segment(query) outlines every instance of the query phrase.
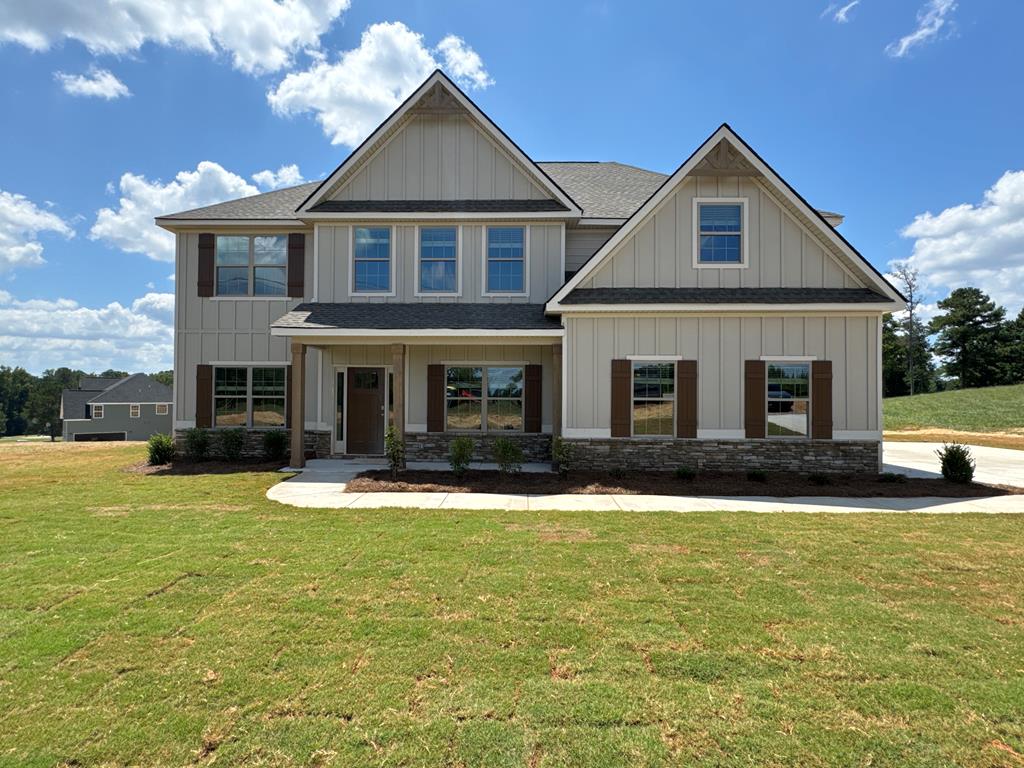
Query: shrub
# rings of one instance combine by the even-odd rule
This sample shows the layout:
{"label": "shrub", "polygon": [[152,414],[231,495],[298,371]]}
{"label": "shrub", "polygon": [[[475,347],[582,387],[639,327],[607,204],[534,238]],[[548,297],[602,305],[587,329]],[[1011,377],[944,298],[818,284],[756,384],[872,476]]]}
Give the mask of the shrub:
{"label": "shrub", "polygon": [[514,474],[521,471],[524,456],[521,446],[506,437],[499,437],[494,441],[493,450],[494,459],[498,466],[498,470],[503,474]]}
{"label": "shrub", "polygon": [[807,477],[812,484],[822,486],[831,484],[831,479],[827,473],[812,473]]}
{"label": "shrub", "polygon": [[884,472],[879,475],[879,481],[885,483],[904,483],[908,480],[905,475],[895,472]]}
{"label": "shrub", "polygon": [[961,444],[944,444],[942,449],[935,452],[941,460],[941,474],[947,480],[955,483],[966,484],[972,482],[975,470],[975,462],[968,447]]}
{"label": "shrub", "polygon": [[566,442],[562,437],[557,436],[553,438],[552,449],[552,458],[558,472],[563,477],[567,476],[570,472],[576,468],[577,452],[577,447],[575,444]]}
{"label": "shrub", "polygon": [[768,474],[765,470],[759,469],[753,469],[748,471],[746,475],[747,479],[751,481],[765,483],[768,479]]}
{"label": "shrub", "polygon": [[287,431],[283,430],[274,430],[263,433],[263,452],[268,461],[281,461],[285,458],[288,447],[289,435]]}
{"label": "shrub", "polygon": [[148,441],[148,460],[150,465],[161,465],[170,463],[173,459],[176,451],[174,441],[171,435],[157,433],[151,436]]}
{"label": "shrub", "polygon": [[617,466],[611,469],[610,469],[608,473],[613,480],[620,481],[626,479],[629,473],[623,466]]}
{"label": "shrub", "polygon": [[691,481],[695,479],[698,473],[694,467],[683,465],[675,468],[675,475],[677,479],[684,481]]}
{"label": "shrub", "polygon": [[385,435],[385,454],[387,458],[393,479],[397,479],[399,471],[405,468],[405,445],[394,426],[392,425],[387,428]]}
{"label": "shrub", "polygon": [[473,440],[466,436],[460,436],[451,441],[449,452],[449,462],[452,472],[458,477],[464,475],[470,464],[475,447]]}
{"label": "shrub", "polygon": [[206,430],[199,428],[190,428],[185,431],[185,455],[190,461],[197,462],[203,461],[208,458],[210,447],[210,438],[209,434]]}
{"label": "shrub", "polygon": [[245,436],[245,430],[241,428],[232,428],[220,431],[216,435],[217,447],[219,455],[224,459],[230,462],[235,462],[241,459]]}

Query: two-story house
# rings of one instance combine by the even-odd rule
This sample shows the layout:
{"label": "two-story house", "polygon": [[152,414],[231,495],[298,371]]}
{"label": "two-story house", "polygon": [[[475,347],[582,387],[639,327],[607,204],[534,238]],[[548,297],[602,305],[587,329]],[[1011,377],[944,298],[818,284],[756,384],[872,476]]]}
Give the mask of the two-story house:
{"label": "two-story house", "polygon": [[548,457],[553,434],[575,443],[581,464],[597,467],[769,468],[802,471],[879,470],[881,440],[881,324],[883,314],[904,308],[904,298],[837,231],[841,216],[815,210],[727,125],[722,125],[669,176],[609,162],[535,162],[441,72],[435,72],[325,180],[162,217],[156,223],[176,234],[175,429],[245,426],[257,440],[260,429],[290,428],[294,467],[308,455],[381,454],[387,424],[404,434],[409,458],[445,459],[453,436],[472,434],[483,458],[496,435],[519,440],[530,460]]}

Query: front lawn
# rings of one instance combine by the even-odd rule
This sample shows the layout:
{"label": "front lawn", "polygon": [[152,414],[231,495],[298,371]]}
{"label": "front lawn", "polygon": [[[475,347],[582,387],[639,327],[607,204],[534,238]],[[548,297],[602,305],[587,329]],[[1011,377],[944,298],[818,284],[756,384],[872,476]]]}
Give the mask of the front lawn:
{"label": "front lawn", "polygon": [[939,429],[967,432],[991,432],[1024,433],[1024,384],[1017,385],[948,391],[883,399],[884,426],[886,430]]}
{"label": "front lawn", "polygon": [[262,496],[278,474],[146,475],[121,471],[142,458],[144,447],[106,444],[45,446],[3,444],[0,452],[0,765],[604,766],[735,765],[879,766],[1020,765],[1024,751],[1024,516],[550,513],[371,510],[310,511],[279,506]]}

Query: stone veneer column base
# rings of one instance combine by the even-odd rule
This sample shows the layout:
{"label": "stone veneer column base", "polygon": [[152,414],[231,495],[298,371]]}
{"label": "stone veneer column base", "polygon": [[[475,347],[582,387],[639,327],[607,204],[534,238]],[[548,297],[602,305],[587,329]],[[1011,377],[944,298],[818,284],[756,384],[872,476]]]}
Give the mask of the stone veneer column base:
{"label": "stone veneer column base", "polygon": [[580,469],[603,470],[623,469],[671,471],[680,466],[687,466],[698,470],[744,472],[753,469],[802,473],[877,473],[881,471],[880,441],[697,439],[657,440],[618,438],[614,439],[565,439],[566,443],[576,446],[577,464]]}
{"label": "stone veneer column base", "polygon": [[[331,456],[331,432],[306,430],[304,434],[304,446],[307,456],[315,454],[315,458],[325,458]],[[263,442],[263,436],[268,430],[253,430],[245,430],[245,438],[242,451],[242,457],[246,459],[264,459]],[[210,457],[219,458],[218,454],[217,433],[222,430],[210,429]],[[178,454],[184,453],[185,430],[175,430],[173,435]],[[287,446],[291,444],[286,442],[285,459],[287,459]],[[290,430],[284,428],[282,431],[290,434]]]}
{"label": "stone veneer column base", "polygon": [[523,451],[525,462],[545,462],[551,460],[551,448],[552,438],[550,434],[509,432],[503,433],[467,434],[449,433],[413,433],[405,432],[406,461],[448,461],[451,441],[459,437],[469,437],[474,443],[473,461],[482,462],[493,462],[493,442],[500,437],[504,437],[520,445]]}

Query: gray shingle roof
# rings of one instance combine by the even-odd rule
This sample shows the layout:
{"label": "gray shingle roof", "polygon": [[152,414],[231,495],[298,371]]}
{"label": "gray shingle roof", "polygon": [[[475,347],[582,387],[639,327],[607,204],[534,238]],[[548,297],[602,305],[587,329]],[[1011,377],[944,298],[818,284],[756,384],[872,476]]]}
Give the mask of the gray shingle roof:
{"label": "gray shingle roof", "polygon": [[538,164],[548,175],[568,193],[583,210],[583,216],[589,218],[626,218],[636,211],[667,179],[667,175],[615,162],[543,162]]}
{"label": "gray shingle roof", "polygon": [[526,199],[522,200],[329,200],[310,208],[311,212],[396,212],[400,213],[421,212],[537,212],[564,211],[568,210],[561,202],[551,199]]}
{"label": "gray shingle roof", "polygon": [[291,219],[295,217],[295,210],[321,182],[311,182],[305,184],[276,190],[269,192],[176,213],[162,216],[158,219],[210,219],[233,220],[266,219]]}
{"label": "gray shingle roof", "polygon": [[97,394],[95,390],[63,390],[61,402],[61,413],[63,419],[82,419],[86,418],[86,405],[90,399]]}
{"label": "gray shingle roof", "polygon": [[147,375],[139,373],[131,375],[93,397],[89,402],[94,404],[109,403],[171,403],[173,397],[171,388],[159,382]]}
{"label": "gray shingle roof", "polygon": [[860,288],[710,288],[684,287],[680,288],[611,288],[573,289],[561,303],[570,305],[601,304],[784,304],[862,303],[889,302],[888,298],[870,289]]}
{"label": "gray shingle roof", "polygon": [[274,322],[271,327],[289,329],[358,329],[391,330],[445,329],[456,330],[477,329],[498,330],[558,330],[561,326],[557,318],[545,317],[543,304],[451,303],[366,303],[352,304],[330,303],[303,303]]}
{"label": "gray shingle roof", "polygon": [[95,392],[101,391],[123,380],[123,377],[105,377],[81,376],[79,382],[78,390],[89,390]]}

